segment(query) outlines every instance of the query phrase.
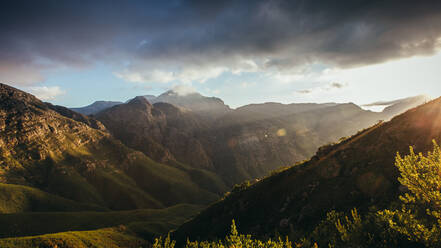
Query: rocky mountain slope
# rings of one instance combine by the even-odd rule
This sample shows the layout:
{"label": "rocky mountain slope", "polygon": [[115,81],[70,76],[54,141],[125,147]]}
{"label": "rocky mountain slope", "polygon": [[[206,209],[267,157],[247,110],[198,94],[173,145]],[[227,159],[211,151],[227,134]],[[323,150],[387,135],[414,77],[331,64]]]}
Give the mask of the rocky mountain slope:
{"label": "rocky mountain slope", "polygon": [[128,146],[143,152],[158,161],[165,163],[172,161],[180,161],[191,165],[196,168],[213,169],[212,161],[208,157],[204,149],[197,136],[197,131],[204,127],[192,112],[179,108],[167,103],[157,103],[153,105],[147,101],[144,97],[136,97],[127,103],[112,107],[97,114],[96,118],[100,120],[110,131],[115,137],[121,140]]}
{"label": "rocky mountain slope", "polygon": [[178,239],[184,237],[196,238],[222,237],[234,218],[242,232],[254,234],[258,236],[271,235],[275,233],[301,236],[308,232],[324,218],[327,212],[331,210],[344,211],[356,207],[362,212],[370,208],[380,209],[388,206],[392,199],[397,199],[397,195],[406,189],[400,188],[397,180],[398,172],[394,165],[394,160],[396,153],[407,154],[410,145],[414,147],[416,152],[428,151],[432,145],[432,140],[441,141],[441,98],[405,112],[386,123],[379,123],[337,144],[321,147],[312,159],[250,185],[244,184],[236,189],[224,199],[213,205],[204,211],[196,218],[182,226],[176,233]]}
{"label": "rocky mountain slope", "polygon": [[[65,108],[44,103],[31,95],[4,84],[0,84],[0,182],[5,185],[0,192],[1,208],[6,212],[62,210],[69,201],[84,205],[82,209],[111,209],[115,210],[145,208],[159,208],[180,203],[191,203],[206,204],[218,198],[218,193],[225,190],[210,183],[212,174],[202,170],[159,164],[140,152],[127,147],[110,135],[100,122],[74,112]],[[45,202],[47,198],[52,198],[52,207],[36,204]],[[22,185],[17,188],[9,185]],[[77,211],[80,206],[74,207]]]}
{"label": "rocky mountain slope", "polygon": [[[177,161],[184,163],[194,168],[200,168],[208,170],[219,176],[229,186],[243,181],[264,176],[270,171],[310,158],[321,145],[337,141],[342,137],[351,135],[382,120],[390,119],[395,114],[425,102],[426,100],[420,97],[398,100],[381,113],[368,111],[352,103],[344,104],[329,103],[323,104],[291,104],[269,103],[247,105],[231,111],[220,101],[207,98],[195,93],[190,96],[181,96],[170,90],[159,97],[147,96],[150,101],[168,101],[177,105],[159,102],[152,105],[145,97],[137,97],[126,103],[102,111],[95,116],[110,130],[114,136],[130,147],[141,151],[160,162]],[[201,109],[194,108],[192,104],[206,106],[208,111],[201,115]],[[207,103],[215,103],[216,107]]]}

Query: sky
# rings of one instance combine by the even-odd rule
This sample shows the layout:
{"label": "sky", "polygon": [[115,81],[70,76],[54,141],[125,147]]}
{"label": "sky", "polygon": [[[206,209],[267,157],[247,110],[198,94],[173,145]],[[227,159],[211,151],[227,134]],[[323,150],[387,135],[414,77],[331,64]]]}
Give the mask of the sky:
{"label": "sky", "polygon": [[196,91],[204,95],[219,97],[232,107],[261,102],[351,102],[363,104],[425,94],[435,97],[441,97],[441,1],[377,0],[264,0],[190,1],[92,0],[61,1],[53,0],[30,1],[24,0],[0,0],[0,81],[32,93],[43,100],[70,107],[85,106],[97,100],[125,101],[135,96],[149,94],[157,95],[171,88],[184,93]]}

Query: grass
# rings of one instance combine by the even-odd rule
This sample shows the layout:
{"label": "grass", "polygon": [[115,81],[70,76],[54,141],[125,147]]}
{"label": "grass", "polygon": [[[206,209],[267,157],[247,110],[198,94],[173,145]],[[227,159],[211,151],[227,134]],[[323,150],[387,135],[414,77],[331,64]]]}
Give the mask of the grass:
{"label": "grass", "polygon": [[[126,210],[150,208],[162,208],[181,203],[198,204],[207,204],[216,201],[222,192],[226,191],[226,187],[214,174],[185,167],[160,164],[150,159],[143,154],[126,147],[121,143],[111,138],[104,138],[99,141],[76,147],[70,145],[69,140],[58,146],[65,148],[63,153],[52,152],[46,159],[39,161],[26,161],[23,172],[26,182],[16,181],[17,184],[25,183],[53,195],[58,195],[57,199],[69,199],[73,201],[100,207],[101,209]],[[30,211],[78,211],[83,209],[77,208],[48,207],[44,208],[41,199],[35,208],[34,200],[29,200],[27,194],[16,194],[14,188],[9,188],[0,189],[0,212],[7,213]],[[71,203],[64,205],[71,206],[79,205]],[[6,190],[12,190],[9,194]],[[42,197],[46,199],[51,197]]]}
{"label": "grass", "polygon": [[[0,213],[8,213],[32,211],[68,211],[93,210],[85,205],[95,206],[95,210],[103,209],[122,210],[128,210],[150,208],[162,208],[181,203],[198,204],[208,204],[216,200],[227,189],[217,177],[212,173],[157,163],[141,153],[127,147],[117,140],[101,132],[60,116],[48,115],[48,125],[58,126],[56,134],[43,128],[40,134],[25,144],[20,144],[8,150],[0,148],[0,182],[5,182],[9,184],[26,185],[37,190],[0,186]],[[11,130],[11,134],[26,137],[26,133],[15,134]],[[62,201],[70,198],[70,202]]]}
{"label": "grass", "polygon": [[121,225],[129,225],[134,231],[147,238],[153,237],[154,234],[160,234],[165,233],[172,229],[174,229],[198,213],[202,210],[202,206],[186,204],[180,204],[175,206],[163,209],[144,209],[128,211],[90,212],[40,212],[26,213],[4,214],[0,215],[0,238],[27,236],[72,231],[90,230]]}
{"label": "grass", "polygon": [[109,228],[90,231],[62,232],[64,233],[49,234],[38,236],[25,237],[0,239],[0,247],[5,248],[13,248],[34,247],[47,248],[51,247],[66,248],[112,248],[125,247],[129,248],[131,247],[135,248],[143,247],[147,247],[147,242],[144,240],[137,237],[124,227],[123,226],[118,228]]}
{"label": "grass", "polygon": [[81,211],[85,210],[94,211],[101,211],[106,209],[96,205],[80,203],[54,195],[47,193],[35,188],[20,185],[4,184],[0,183],[0,213],[13,213],[35,211]]}

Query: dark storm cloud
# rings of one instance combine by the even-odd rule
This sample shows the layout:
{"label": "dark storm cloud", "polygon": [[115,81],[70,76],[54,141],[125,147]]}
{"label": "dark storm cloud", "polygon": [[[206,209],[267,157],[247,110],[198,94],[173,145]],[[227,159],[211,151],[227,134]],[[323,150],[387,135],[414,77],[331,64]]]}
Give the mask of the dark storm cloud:
{"label": "dark storm cloud", "polygon": [[[279,70],[289,70],[306,64],[321,63],[338,67],[349,67],[377,63],[392,59],[422,54],[432,54],[440,46],[441,26],[441,1],[387,1],[375,0],[329,1],[325,0],[311,1],[280,0],[268,1],[77,1],[49,0],[33,1],[0,1],[0,81],[7,75],[14,76],[16,71],[26,78],[41,80],[39,71],[60,66],[81,67],[100,62],[126,67],[124,77],[138,71],[158,70],[174,72],[166,78],[176,78],[176,70],[217,67],[215,75],[226,68],[232,70],[250,70],[250,59],[261,70],[272,68]],[[151,72],[137,76],[155,78]]]}

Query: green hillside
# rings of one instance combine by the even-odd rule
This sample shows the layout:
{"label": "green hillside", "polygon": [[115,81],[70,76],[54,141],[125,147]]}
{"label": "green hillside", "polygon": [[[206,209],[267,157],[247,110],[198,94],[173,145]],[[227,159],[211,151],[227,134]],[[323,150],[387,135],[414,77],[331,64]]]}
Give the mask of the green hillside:
{"label": "green hillside", "polygon": [[92,204],[81,203],[47,193],[35,188],[25,186],[8,184],[0,184],[0,213],[17,213],[26,212],[59,211],[103,211],[107,209]]}
{"label": "green hillside", "polygon": [[116,211],[94,212],[87,211],[81,212],[36,212],[5,214],[0,214],[0,238],[12,237],[29,236],[70,231],[92,230],[101,228],[132,224],[133,229],[137,230],[144,235],[162,234],[174,229],[201,211],[204,207],[196,205],[181,204],[172,207],[161,209],[143,209],[127,211]]}
{"label": "green hillside", "polygon": [[119,228],[110,228],[91,231],[63,232],[65,233],[48,234],[39,236],[0,239],[0,247],[7,248],[39,247],[45,248],[48,247],[79,248],[114,248],[123,247],[132,248],[147,247],[148,243],[144,240],[137,237],[129,231],[128,232],[124,226]]}

